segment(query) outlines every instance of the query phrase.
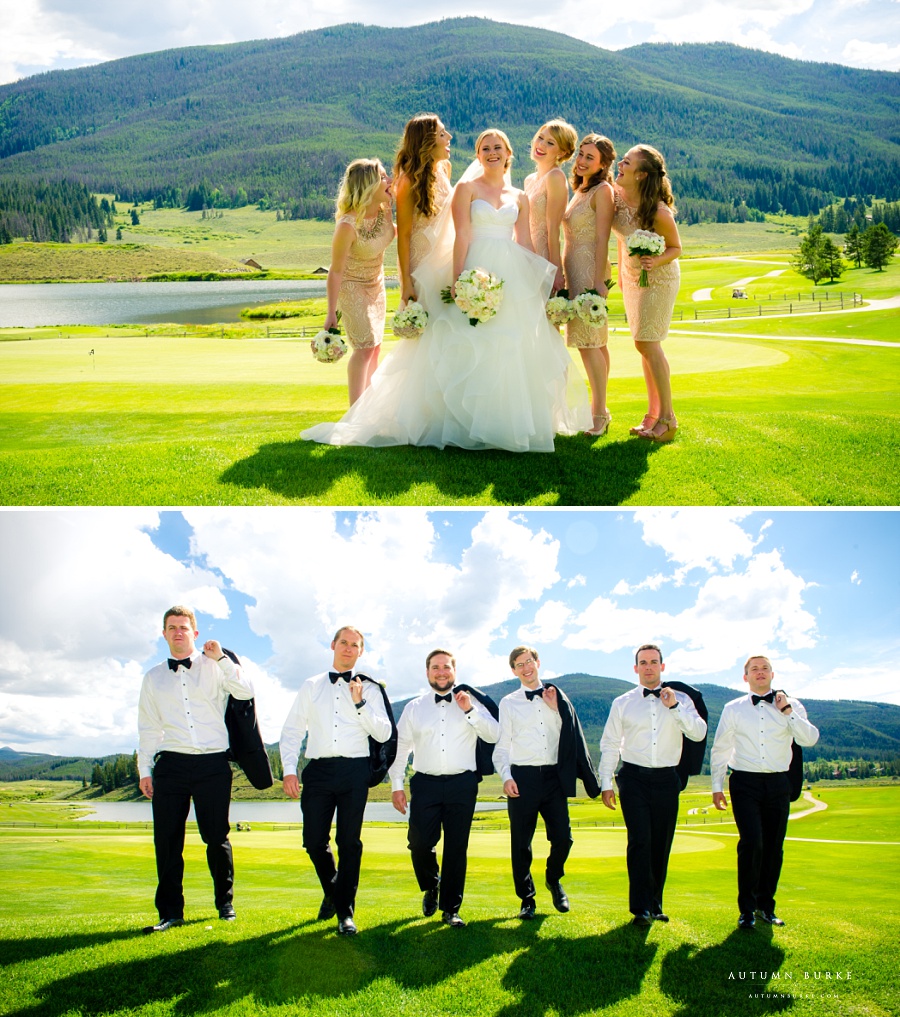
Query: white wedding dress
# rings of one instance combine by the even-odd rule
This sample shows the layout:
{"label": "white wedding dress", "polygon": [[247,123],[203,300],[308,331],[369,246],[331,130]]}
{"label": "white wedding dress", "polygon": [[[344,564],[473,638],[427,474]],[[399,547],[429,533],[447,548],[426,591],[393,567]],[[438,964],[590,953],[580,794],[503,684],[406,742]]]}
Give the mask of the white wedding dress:
{"label": "white wedding dress", "polygon": [[338,423],[319,424],[301,433],[303,438],[335,445],[410,445],[553,452],[555,434],[573,434],[592,426],[586,387],[575,369],[561,336],[546,318],[545,306],[555,277],[555,266],[515,243],[512,232],[520,211],[515,201],[497,208],[479,197],[471,202],[471,237],[465,268],[483,267],[503,280],[503,301],[494,319],[473,327],[456,305],[440,302],[439,286],[449,284],[450,265],[445,261],[416,274],[417,292],[429,315],[429,325],[418,340],[402,340],[375,373],[371,385]]}

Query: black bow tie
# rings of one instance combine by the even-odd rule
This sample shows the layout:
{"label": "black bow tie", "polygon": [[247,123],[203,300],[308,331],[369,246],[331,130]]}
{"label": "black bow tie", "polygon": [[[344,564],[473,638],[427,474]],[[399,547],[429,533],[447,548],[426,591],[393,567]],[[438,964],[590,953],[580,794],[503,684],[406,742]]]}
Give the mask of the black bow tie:
{"label": "black bow tie", "polygon": [[761,696],[753,694],[751,697],[754,706],[759,704],[759,702],[764,701],[770,704],[774,702],[775,698],[775,692],[769,692],[768,694]]}
{"label": "black bow tie", "polygon": [[660,698],[661,689],[659,688],[652,689],[644,688],[643,691],[643,695],[645,698],[649,696],[655,696],[656,698]]}
{"label": "black bow tie", "polygon": [[539,696],[543,699],[544,690],[543,686],[533,690],[526,690],[525,694],[528,701],[532,701],[535,696]]}
{"label": "black bow tie", "polygon": [[448,693],[444,695],[442,695],[435,693],[434,699],[435,703],[446,702],[448,703],[452,701],[452,694]]}
{"label": "black bow tie", "polygon": [[179,665],[189,669],[191,668],[192,660],[190,657],[181,659],[168,658],[168,666],[172,671],[176,671]]}
{"label": "black bow tie", "polygon": [[343,672],[329,672],[329,678],[332,684],[335,684],[341,678],[348,683],[352,680],[352,671],[345,671]]}

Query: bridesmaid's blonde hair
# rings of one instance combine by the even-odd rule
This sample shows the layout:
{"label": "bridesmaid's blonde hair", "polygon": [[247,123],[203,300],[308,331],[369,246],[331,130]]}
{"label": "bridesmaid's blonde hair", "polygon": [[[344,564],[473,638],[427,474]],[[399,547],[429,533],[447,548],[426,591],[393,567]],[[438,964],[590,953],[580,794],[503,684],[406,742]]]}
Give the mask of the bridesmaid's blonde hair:
{"label": "bridesmaid's blonde hair", "polygon": [[646,175],[638,182],[639,204],[637,210],[637,218],[641,227],[652,231],[659,204],[663,203],[669,207],[674,216],[677,212],[664,158],[660,152],[652,147],[644,145],[634,146],[640,157],[640,168]]}
{"label": "bridesmaid's blonde hair", "polygon": [[577,132],[571,124],[559,118],[554,118],[541,126],[532,140],[532,146],[541,132],[545,130],[549,132],[559,150],[557,165],[561,165],[569,160],[575,152],[578,142]]}
{"label": "bridesmaid's blonde hair", "polygon": [[410,182],[414,206],[417,212],[428,217],[435,215],[438,210],[435,200],[435,173],[444,171],[437,169],[433,155],[439,135],[441,121],[437,114],[421,112],[408,121],[395,159],[394,170],[395,178],[404,173]]}
{"label": "bridesmaid's blonde hair", "polygon": [[587,133],[578,144],[578,148],[586,144],[590,144],[597,148],[602,161],[601,169],[590,177],[584,178],[578,174],[573,167],[570,179],[574,192],[582,188],[582,184],[586,182],[585,190],[589,190],[605,181],[612,184],[612,167],[616,157],[616,150],[608,137],[593,133]]}
{"label": "bridesmaid's blonde hair", "polygon": [[508,169],[513,159],[514,155],[511,143],[505,132],[496,128],[490,128],[481,132],[476,141],[475,147],[476,157],[482,142],[487,136],[493,135],[499,137],[506,147],[508,155],[503,169]]}
{"label": "bridesmaid's blonde hair", "polygon": [[350,163],[345,172],[341,183],[336,202],[336,220],[354,212],[358,226],[361,222],[366,209],[382,183],[382,175],[385,171],[381,161],[377,159],[357,159]]}

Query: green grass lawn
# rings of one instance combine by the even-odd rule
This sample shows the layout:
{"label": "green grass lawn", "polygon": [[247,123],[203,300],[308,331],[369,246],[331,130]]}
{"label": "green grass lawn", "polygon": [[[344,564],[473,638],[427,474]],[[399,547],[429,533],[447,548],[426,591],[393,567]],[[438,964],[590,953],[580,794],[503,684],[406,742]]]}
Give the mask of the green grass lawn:
{"label": "green grass lawn", "polygon": [[[0,825],[0,870],[6,891],[0,898],[0,951],[5,976],[0,984],[0,1013],[42,1017],[223,1014],[378,1015],[384,1014],[555,1017],[582,1015],[738,1017],[768,1013],[889,1015],[900,1006],[892,959],[900,924],[892,876],[900,859],[900,813],[896,786],[816,790],[829,809],[790,823],[778,904],[785,928],[737,932],[734,825],[678,828],[666,892],[666,908],[673,920],[644,932],[629,926],[622,827],[577,828],[564,884],[573,904],[569,915],[557,915],[541,887],[536,922],[520,924],[508,869],[508,832],[477,828],[471,836],[463,931],[422,918],[402,827],[367,826],[357,916],[361,935],[347,941],[336,936],[334,922],[315,922],[320,893],[297,831],[261,830],[235,835],[237,922],[228,925],[216,919],[201,845],[195,831],[187,836],[186,927],[146,939],[136,931],[154,918],[152,895],[155,882],[151,834],[140,830],[103,831],[72,823],[61,828],[28,830]],[[535,871],[539,875],[547,845],[537,833]],[[595,806],[578,805],[572,818]],[[692,794],[690,804],[710,799]]]}

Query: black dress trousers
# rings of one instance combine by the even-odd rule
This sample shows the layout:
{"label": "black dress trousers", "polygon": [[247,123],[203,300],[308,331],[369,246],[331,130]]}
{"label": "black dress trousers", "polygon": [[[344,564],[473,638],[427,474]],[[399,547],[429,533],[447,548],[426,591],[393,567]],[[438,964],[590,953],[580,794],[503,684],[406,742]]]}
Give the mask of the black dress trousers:
{"label": "black dress trousers", "polygon": [[629,910],[635,915],[647,912],[657,914],[663,912],[663,894],[670,851],[676,827],[681,784],[675,767],[647,768],[624,762],[616,778],[619,791],[619,799],[627,832],[626,862],[629,879]]}
{"label": "black dress trousers", "polygon": [[[473,770],[454,775],[434,776],[415,772],[410,781],[410,808],[408,841],[413,867],[420,889],[424,892],[439,886],[439,909],[445,912],[458,912],[462,904],[467,867],[467,847],[477,798],[478,776]],[[436,847],[443,831],[442,863],[438,865]]]}
{"label": "black dress trousers", "polygon": [[214,883],[215,906],[219,909],[232,901],[234,876],[232,851],[229,839],[229,808],[232,783],[232,772],[225,752],[194,755],[167,751],[159,754],[153,770],[153,796],[151,801],[154,826],[154,841],[158,878],[156,905],[161,919],[184,917],[183,879],[184,865],[183,855],[186,822],[192,798],[200,836],[206,846],[207,863]]}
{"label": "black dress trousers", "polygon": [[[368,795],[369,757],[325,757],[311,760],[302,771],[301,809],[303,818],[303,845],[313,863],[324,894],[332,899],[339,919],[353,916],[362,856],[361,829]],[[330,842],[331,826],[337,812],[335,840],[339,859],[336,865]]]}
{"label": "black dress trousers", "polygon": [[787,772],[759,773],[735,770],[730,776],[729,785],[732,809],[739,834],[737,849],[738,877],[738,906],[741,913],[753,912],[758,909],[768,912],[775,912],[775,896],[783,861],[783,844],[789,818],[791,789]]}
{"label": "black dress trousers", "polygon": [[509,797],[507,803],[510,823],[511,857],[515,891],[521,900],[534,899],[535,888],[531,873],[533,838],[539,814],[543,818],[550,849],[546,864],[546,879],[552,883],[560,881],[564,874],[564,867],[573,843],[568,810],[568,800],[560,783],[557,766],[529,766],[511,765],[511,774],[519,789],[519,797]]}

